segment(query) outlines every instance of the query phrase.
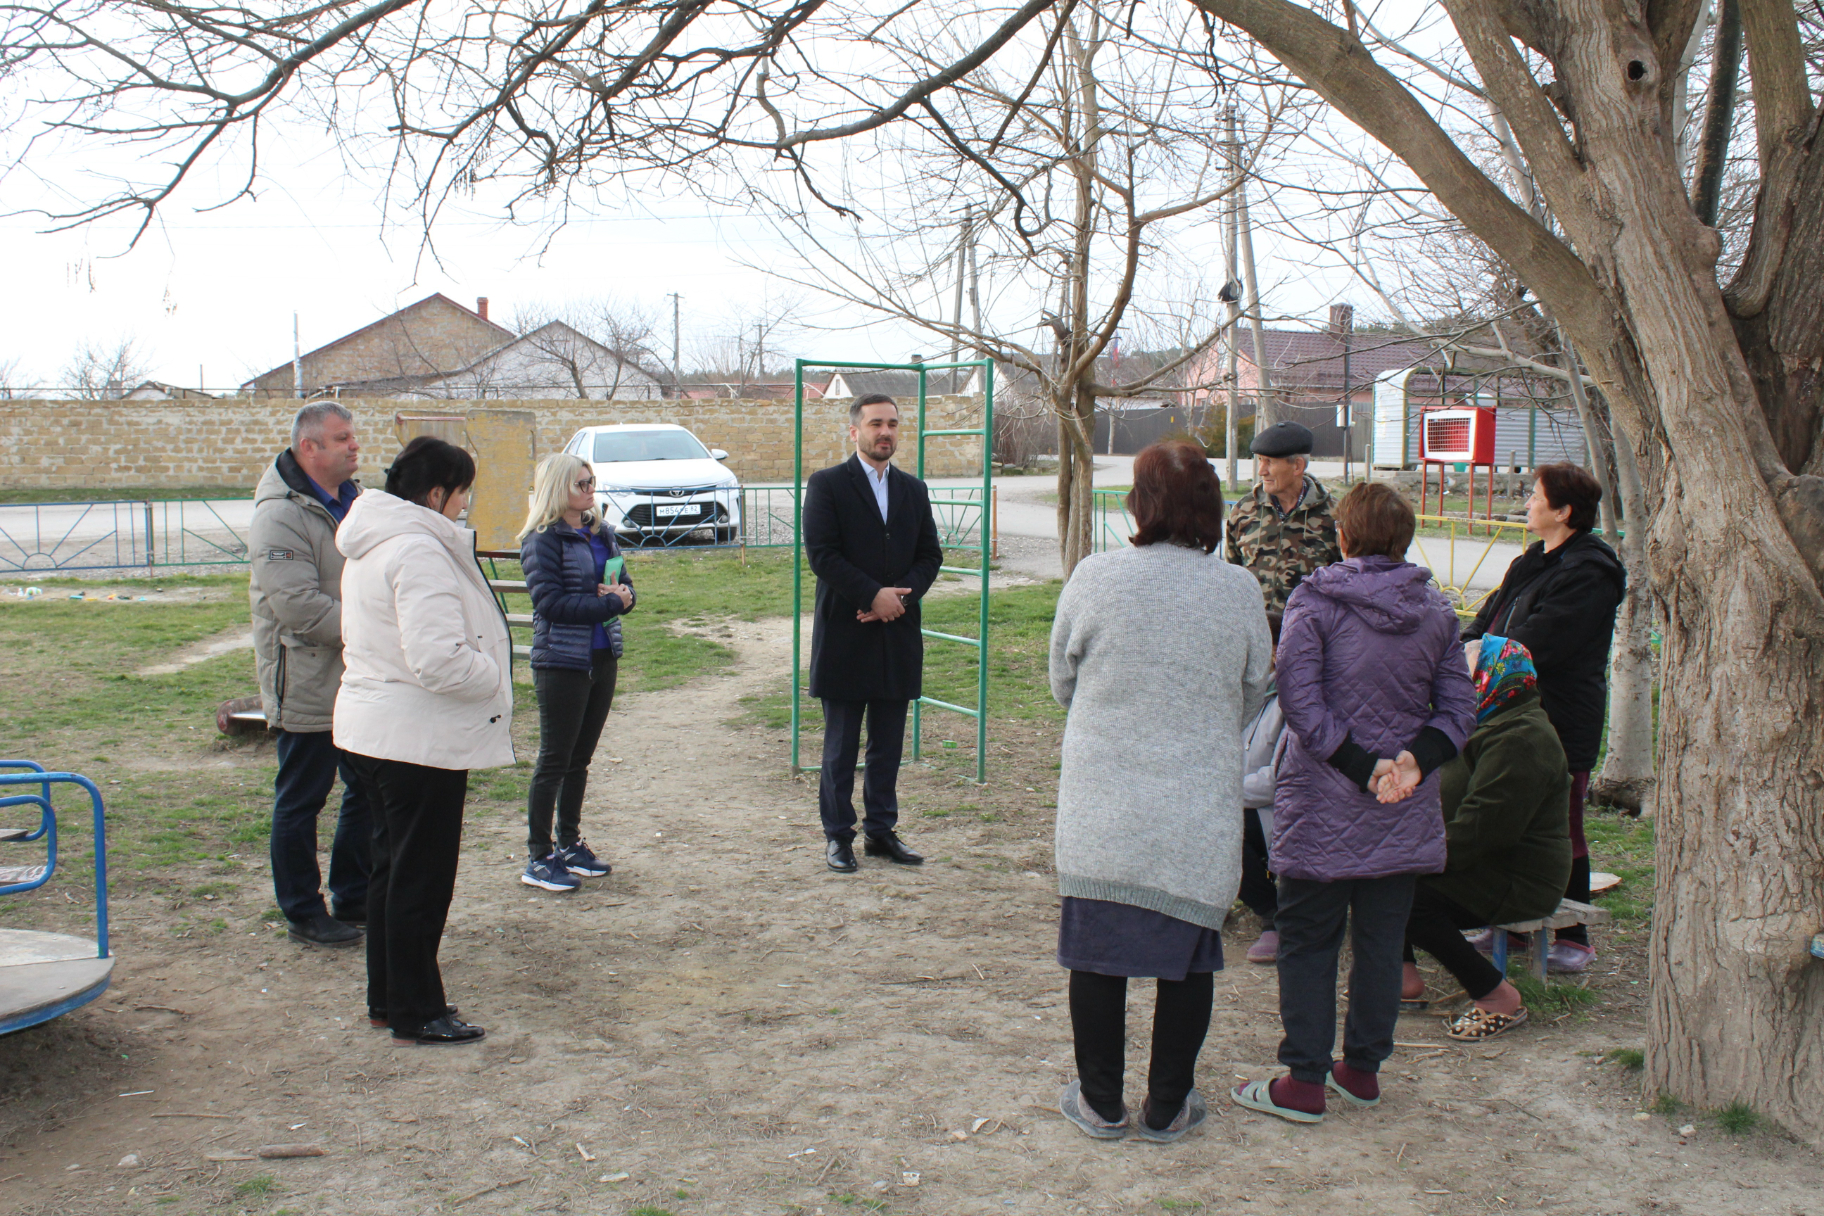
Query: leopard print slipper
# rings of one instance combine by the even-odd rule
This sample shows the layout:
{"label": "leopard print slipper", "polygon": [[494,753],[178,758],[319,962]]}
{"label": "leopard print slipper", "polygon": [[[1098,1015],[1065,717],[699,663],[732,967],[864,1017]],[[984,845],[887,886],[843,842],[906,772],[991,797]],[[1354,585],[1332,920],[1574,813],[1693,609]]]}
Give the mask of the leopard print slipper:
{"label": "leopard print slipper", "polygon": [[1528,1012],[1523,1005],[1512,1014],[1501,1014],[1473,1007],[1452,1021],[1447,1030],[1448,1037],[1456,1041],[1479,1042],[1494,1038],[1526,1023],[1528,1019]]}

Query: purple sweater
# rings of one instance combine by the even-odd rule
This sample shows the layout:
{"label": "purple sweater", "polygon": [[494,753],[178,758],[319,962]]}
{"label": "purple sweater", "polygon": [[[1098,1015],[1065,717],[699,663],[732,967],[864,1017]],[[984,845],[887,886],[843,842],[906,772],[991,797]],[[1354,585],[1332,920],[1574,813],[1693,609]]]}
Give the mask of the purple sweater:
{"label": "purple sweater", "polygon": [[1270,851],[1278,874],[1296,879],[1323,881],[1443,872],[1447,856],[1435,772],[1403,801],[1385,806],[1327,761],[1349,740],[1373,756],[1391,758],[1412,745],[1426,726],[1440,730],[1460,751],[1474,727],[1475,696],[1458,639],[1458,621],[1444,597],[1429,585],[1430,571],[1410,563],[1372,555],[1321,568],[1305,578],[1288,601],[1276,660],[1280,699],[1290,736],[1275,792],[1275,825]]}

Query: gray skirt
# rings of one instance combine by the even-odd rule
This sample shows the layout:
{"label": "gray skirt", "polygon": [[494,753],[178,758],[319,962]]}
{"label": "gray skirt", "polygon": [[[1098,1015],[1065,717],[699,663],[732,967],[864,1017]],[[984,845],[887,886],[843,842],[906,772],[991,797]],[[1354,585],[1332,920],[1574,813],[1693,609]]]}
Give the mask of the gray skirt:
{"label": "gray skirt", "polygon": [[1155,911],[1121,903],[1065,896],[1062,900],[1057,955],[1059,965],[1069,970],[1124,977],[1150,977],[1181,982],[1188,974],[1219,971],[1224,967],[1220,933]]}

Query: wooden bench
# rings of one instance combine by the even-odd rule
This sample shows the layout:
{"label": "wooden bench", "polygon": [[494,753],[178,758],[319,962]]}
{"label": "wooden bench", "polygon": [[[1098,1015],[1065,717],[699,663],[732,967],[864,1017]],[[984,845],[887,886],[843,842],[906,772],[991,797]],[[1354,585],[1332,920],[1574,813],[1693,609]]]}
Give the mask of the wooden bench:
{"label": "wooden bench", "polygon": [[1541,983],[1546,982],[1551,931],[1574,925],[1596,925],[1608,923],[1612,918],[1607,909],[1563,898],[1554,912],[1544,917],[1493,926],[1492,961],[1504,976],[1507,968],[1508,933],[1531,934],[1534,970]]}

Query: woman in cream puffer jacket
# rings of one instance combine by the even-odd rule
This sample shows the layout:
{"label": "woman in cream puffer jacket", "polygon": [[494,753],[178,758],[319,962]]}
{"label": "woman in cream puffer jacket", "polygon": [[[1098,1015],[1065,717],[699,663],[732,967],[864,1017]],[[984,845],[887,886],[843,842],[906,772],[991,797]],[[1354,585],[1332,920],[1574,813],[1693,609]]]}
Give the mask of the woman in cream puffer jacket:
{"label": "woman in cream puffer jacket", "polygon": [[475,559],[475,534],[455,522],[468,500],[476,469],[468,452],[440,440],[425,436],[410,442],[388,471],[385,492],[370,491],[357,500],[338,531],[336,544],[347,559],[342,580],[344,672],[334,711],[334,738],[366,788],[376,827],[367,932],[369,1017],[375,1025],[390,1025],[396,1045],[474,1042],[486,1032],[457,1018],[444,993],[436,956],[454,889],[469,769],[512,765],[510,641],[505,619]]}

